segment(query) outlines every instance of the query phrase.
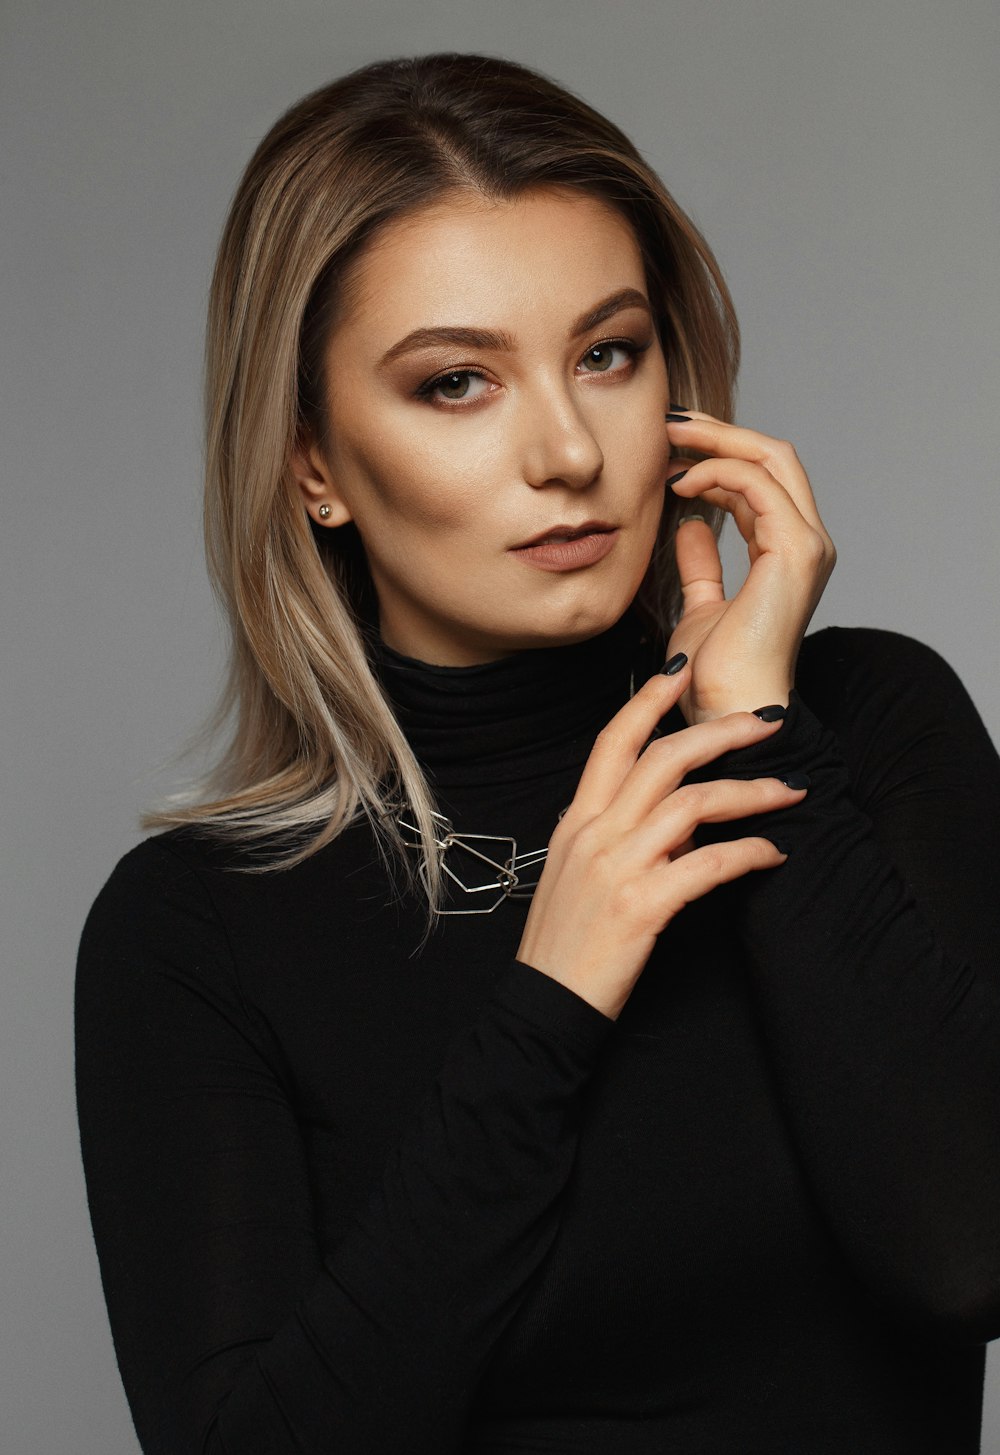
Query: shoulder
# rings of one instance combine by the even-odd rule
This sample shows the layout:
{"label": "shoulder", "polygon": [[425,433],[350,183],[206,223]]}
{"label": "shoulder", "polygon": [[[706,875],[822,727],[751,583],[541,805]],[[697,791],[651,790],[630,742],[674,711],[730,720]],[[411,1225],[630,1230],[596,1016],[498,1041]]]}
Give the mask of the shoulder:
{"label": "shoulder", "polygon": [[315,938],[329,946],[330,926],[339,921],[344,931],[356,919],[371,918],[371,903],[384,882],[379,854],[367,825],[352,826],[295,865],[274,868],[275,856],[257,843],[232,840],[195,828],[172,829],[145,839],[120,858],[93,902],[81,934],[77,976],[84,979],[142,972],[196,974],[201,980],[246,985],[247,965],[256,964],[267,945],[280,949],[280,940],[294,925],[302,929],[322,913],[325,935],[316,929]]}
{"label": "shoulder", "polygon": [[797,672],[797,690],[818,716],[831,725],[841,715],[918,708],[921,713],[934,712],[956,692],[964,694],[964,688],[950,664],[935,649],[913,637],[885,629],[862,627],[828,627],[806,637],[801,648]]}
{"label": "shoulder", "polygon": [[124,854],[114,866],[92,905],[84,932],[85,936],[96,925],[127,922],[162,916],[165,910],[174,913],[183,906],[206,900],[205,874],[218,858],[218,851],[201,837],[186,831],[171,830],[147,838]]}
{"label": "shoulder", "polygon": [[828,627],[804,639],[797,670],[796,691],[809,709],[835,736],[855,787],[863,801],[884,790],[887,783],[901,787],[955,772],[955,763],[977,764],[976,770],[994,779],[998,765],[995,748],[973,701],[955,670],[937,650],[907,635],[881,629]]}
{"label": "shoulder", "polygon": [[120,857],[93,902],[83,927],[77,961],[77,999],[86,994],[112,993],[115,987],[184,966],[198,966],[204,974],[214,965],[217,977],[229,958],[225,933],[190,839],[171,831],[144,840]]}
{"label": "shoulder", "polygon": [[911,636],[882,628],[830,626],[807,636],[803,642],[799,662],[800,670],[809,675],[834,674],[860,680],[873,675],[910,679],[916,673],[927,671],[935,676],[944,674],[954,678],[955,674],[945,658],[931,646]]}

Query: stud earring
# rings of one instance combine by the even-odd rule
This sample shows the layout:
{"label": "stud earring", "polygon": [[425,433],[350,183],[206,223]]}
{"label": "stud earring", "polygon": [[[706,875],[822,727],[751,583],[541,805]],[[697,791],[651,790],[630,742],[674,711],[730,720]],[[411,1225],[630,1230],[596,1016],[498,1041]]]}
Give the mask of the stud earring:
{"label": "stud earring", "polygon": [[318,509],[318,514],[321,519],[325,520],[329,518],[332,513],[332,509],[331,505],[327,503],[322,503]]}

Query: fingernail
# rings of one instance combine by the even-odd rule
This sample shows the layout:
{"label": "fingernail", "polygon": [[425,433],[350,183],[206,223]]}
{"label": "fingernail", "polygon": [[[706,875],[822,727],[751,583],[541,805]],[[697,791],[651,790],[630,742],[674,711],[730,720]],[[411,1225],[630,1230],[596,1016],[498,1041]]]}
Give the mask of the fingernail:
{"label": "fingernail", "polygon": [[687,411],[689,407],[685,404],[681,404],[671,401],[669,406],[672,411]]}
{"label": "fingernail", "polygon": [[691,422],[690,416],[684,413],[674,412],[670,412],[665,415],[665,419],[668,421],[681,422]]}
{"label": "fingernail", "polygon": [[665,483],[669,487],[674,485],[678,481],[682,479],[690,470],[686,469],[668,478]]}
{"label": "fingernail", "polygon": [[778,852],[787,856],[790,854],[790,847],[786,840],[773,838],[771,841]]}
{"label": "fingernail", "polygon": [[793,790],[809,789],[811,783],[811,779],[809,774],[803,771],[795,770],[781,776],[781,780],[784,785]]}
{"label": "fingernail", "polygon": [[779,704],[773,704],[754,710],[754,715],[765,722],[770,722],[777,721],[784,718],[788,708]]}
{"label": "fingernail", "polygon": [[677,530],[684,524],[691,521],[699,521],[708,524],[704,516],[694,512],[682,515],[677,523]]}
{"label": "fingernail", "polygon": [[661,669],[661,673],[665,675],[675,675],[681,671],[688,661],[688,656],[682,652],[676,654],[667,660],[665,664]]}

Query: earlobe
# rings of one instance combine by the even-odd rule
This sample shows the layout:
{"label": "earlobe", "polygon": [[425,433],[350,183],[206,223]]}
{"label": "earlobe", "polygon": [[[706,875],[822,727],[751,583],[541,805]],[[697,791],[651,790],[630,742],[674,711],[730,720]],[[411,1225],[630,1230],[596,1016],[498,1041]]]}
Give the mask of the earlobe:
{"label": "earlobe", "polygon": [[352,518],[350,510],[331,479],[329,472],[317,451],[298,448],[293,452],[290,463],[291,473],[309,515],[318,524],[329,527],[335,527],[346,523]]}

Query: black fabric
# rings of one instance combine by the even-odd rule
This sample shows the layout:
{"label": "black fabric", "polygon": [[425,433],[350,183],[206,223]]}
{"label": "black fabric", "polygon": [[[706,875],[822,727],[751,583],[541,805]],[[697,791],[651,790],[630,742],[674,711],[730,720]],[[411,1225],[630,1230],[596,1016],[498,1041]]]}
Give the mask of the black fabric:
{"label": "black fabric", "polygon": [[[959,1455],[978,1450],[985,1340],[1000,1333],[1000,978],[996,874],[1000,765],[974,708],[949,667],[929,649],[892,633],[828,628],[805,641],[790,716],[771,740],[712,765],[718,777],[808,771],[814,784],[802,805],[712,833],[764,832],[788,842],[789,861],[698,900],[669,925],[617,1022],[516,957],[528,903],[505,901],[492,915],[444,918],[421,954],[422,904],[393,891],[364,821],[292,871],[247,875],[240,854],[189,830],[152,837],[122,859],[92,908],[82,939],[77,979],[77,1078],[82,1146],[94,1230],[120,1368],[144,1451],[161,1455],[504,1455],[540,1451],[555,1455]],[[468,669],[427,668],[373,642],[373,661],[458,830],[515,835],[519,851],[545,846],[599,728],[662,658],[630,612],[609,634]]]}

